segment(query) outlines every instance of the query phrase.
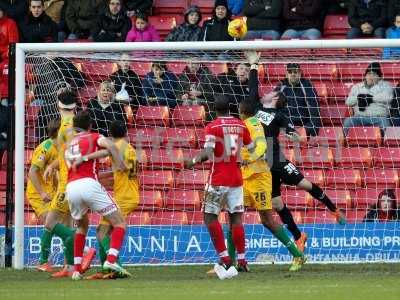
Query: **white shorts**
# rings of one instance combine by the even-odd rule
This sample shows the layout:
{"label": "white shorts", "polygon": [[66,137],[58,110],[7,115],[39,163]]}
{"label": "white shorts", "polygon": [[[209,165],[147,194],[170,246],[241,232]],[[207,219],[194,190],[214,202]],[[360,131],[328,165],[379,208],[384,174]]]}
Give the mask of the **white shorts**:
{"label": "white shorts", "polygon": [[203,212],[212,214],[219,215],[222,209],[226,207],[229,213],[237,213],[244,212],[243,191],[243,186],[236,187],[216,186],[206,185],[205,191],[206,191],[205,199],[203,208]]}
{"label": "white shorts", "polygon": [[101,184],[96,180],[92,178],[83,178],[71,182],[67,184],[66,191],[68,201],[72,218],[75,220],[80,220],[87,213],[89,209],[101,215],[105,216],[110,214],[118,210],[118,207],[113,200],[109,195]]}

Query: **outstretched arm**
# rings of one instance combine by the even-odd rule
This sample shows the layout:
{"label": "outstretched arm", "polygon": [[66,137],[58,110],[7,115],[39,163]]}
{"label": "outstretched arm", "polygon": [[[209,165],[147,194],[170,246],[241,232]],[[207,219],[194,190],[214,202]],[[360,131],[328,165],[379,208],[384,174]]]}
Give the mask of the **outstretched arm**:
{"label": "outstretched arm", "polygon": [[250,69],[248,86],[249,88],[249,96],[250,100],[255,102],[259,102],[258,83],[258,64],[259,62],[260,54],[255,51],[246,51],[245,54],[248,63],[251,65]]}
{"label": "outstretched arm", "polygon": [[192,168],[195,164],[204,162],[212,158],[214,152],[214,148],[211,147],[207,147],[207,148],[202,149],[200,153],[190,160],[185,161],[184,164],[185,168]]}

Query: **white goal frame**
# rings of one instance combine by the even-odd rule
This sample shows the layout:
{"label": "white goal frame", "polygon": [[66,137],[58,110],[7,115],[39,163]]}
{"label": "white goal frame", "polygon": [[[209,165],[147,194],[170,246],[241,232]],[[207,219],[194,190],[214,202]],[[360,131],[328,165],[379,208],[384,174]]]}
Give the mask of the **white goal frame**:
{"label": "white goal frame", "polygon": [[15,87],[15,190],[14,249],[14,259],[13,268],[18,269],[23,269],[24,265],[24,161],[25,136],[23,123],[25,125],[25,83],[25,61],[26,53],[31,52],[78,52],[149,51],[154,50],[176,51],[181,50],[200,51],[251,50],[284,49],[294,49],[298,48],[305,49],[354,48],[369,48],[400,47],[400,39],[362,39],[360,40],[311,40],[269,41],[246,41],[224,42],[155,42],[133,43],[48,43],[35,44],[20,43],[16,44]]}

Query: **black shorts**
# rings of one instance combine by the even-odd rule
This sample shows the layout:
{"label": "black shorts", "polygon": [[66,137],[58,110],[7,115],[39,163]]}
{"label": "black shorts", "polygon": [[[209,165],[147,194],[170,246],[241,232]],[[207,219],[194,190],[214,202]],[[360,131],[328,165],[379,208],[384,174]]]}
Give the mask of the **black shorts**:
{"label": "black shorts", "polygon": [[277,197],[281,195],[280,187],[282,183],[292,186],[297,186],[304,177],[304,176],[297,168],[297,167],[287,160],[286,162],[281,162],[275,163],[271,169],[272,179],[272,198]]}

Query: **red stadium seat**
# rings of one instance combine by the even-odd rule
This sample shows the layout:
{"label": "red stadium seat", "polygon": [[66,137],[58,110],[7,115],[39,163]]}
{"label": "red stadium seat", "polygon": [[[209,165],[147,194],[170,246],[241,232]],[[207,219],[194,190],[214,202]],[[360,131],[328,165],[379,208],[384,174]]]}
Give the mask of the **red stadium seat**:
{"label": "red stadium seat", "polygon": [[357,209],[362,208],[367,208],[371,206],[372,205],[376,204],[379,195],[382,190],[383,189],[367,188],[363,188],[361,189],[357,189],[355,192],[354,201],[354,205]]}
{"label": "red stadium seat", "polygon": [[342,125],[343,121],[345,118],[350,116],[351,114],[351,110],[348,106],[342,105],[336,105],[334,106],[321,106],[320,109],[320,114],[322,121],[325,126],[331,126]]}
{"label": "red stadium seat", "polygon": [[312,139],[310,138],[309,144],[313,145],[324,146],[332,146],[334,147],[339,146],[343,146],[344,142],[344,136],[343,132],[342,127],[323,127],[319,129],[319,131],[318,136]]}
{"label": "red stadium seat", "polygon": [[199,105],[196,105],[192,106],[179,106],[177,107],[173,110],[171,120],[172,118],[172,123],[176,126],[199,126],[203,127],[205,124],[205,110],[204,106]]}
{"label": "red stadium seat", "polygon": [[39,112],[40,112],[41,106],[30,106],[26,108],[25,115],[25,122],[26,120],[25,126],[28,127],[35,127],[36,121],[37,121]]}
{"label": "red stadium seat", "polygon": [[335,104],[344,103],[350,92],[352,85],[353,87],[353,82],[338,82],[332,81],[326,84],[329,91],[329,102],[333,104]]}
{"label": "red stadium seat", "polygon": [[[301,69],[304,77],[316,80],[330,79],[334,79],[338,77],[338,71],[335,63],[301,63]],[[284,79],[286,75],[286,64],[278,63],[274,63],[266,66],[266,76],[267,82],[271,81],[275,81]]]}
{"label": "red stadium seat", "polygon": [[162,141],[162,137],[166,129],[167,128],[161,127],[147,127],[143,128],[137,128],[129,129],[128,132],[128,136],[131,143],[137,147],[147,147],[161,145]]}
{"label": "red stadium seat", "polygon": [[149,23],[153,25],[160,36],[163,39],[170,33],[173,28],[180,24],[179,20],[180,19],[174,16],[164,15],[159,15],[157,16],[150,16],[148,17],[149,21]]}
{"label": "red stadium seat", "polygon": [[153,168],[170,169],[179,168],[183,168],[183,153],[181,149],[169,148],[171,149],[160,149],[154,148],[152,149],[145,149],[147,159],[147,163]]}
{"label": "red stadium seat", "polygon": [[367,210],[363,209],[356,209],[352,210],[346,211],[346,222],[350,224],[357,223],[363,223],[363,221],[367,212]]}
{"label": "red stadium seat", "polygon": [[347,32],[350,28],[347,15],[328,15],[325,17],[324,28],[324,33],[323,33],[325,37],[340,37],[344,38],[345,37]]}
{"label": "red stadium seat", "polygon": [[323,170],[307,169],[306,169],[302,171],[302,172],[306,179],[320,186],[325,186],[325,175]]}
{"label": "red stadium seat", "polygon": [[137,125],[146,125],[146,127],[151,126],[169,126],[170,120],[168,107],[164,106],[139,106],[138,110],[137,111],[135,120]]}
{"label": "red stadium seat", "polygon": [[311,210],[307,211],[304,217],[304,223],[311,224],[333,224],[337,223],[335,218],[333,214],[328,210],[320,210],[314,209],[316,210]]}
{"label": "red stadium seat", "polygon": [[361,179],[361,175],[359,170],[345,169],[335,169],[331,170],[326,171],[326,178],[327,186],[334,188],[341,189],[354,189],[360,187],[362,182]]}
{"label": "red stadium seat", "polygon": [[176,181],[176,186],[179,188],[185,189],[190,189],[203,190],[209,178],[209,171],[207,170],[184,170],[179,172],[176,176],[175,183]]}
{"label": "red stadium seat", "polygon": [[351,129],[350,127],[347,136],[347,142],[349,146],[368,146],[375,147],[380,145],[382,140],[380,129],[377,127],[352,127]]}
{"label": "red stadium seat", "polygon": [[24,224],[30,226],[35,226],[40,224],[40,220],[37,217],[34,212],[25,212],[24,215]]}
{"label": "red stadium seat", "polygon": [[381,169],[369,169],[365,171],[363,181],[366,187],[369,188],[394,188],[398,187],[399,183],[399,178],[397,170]]}
{"label": "red stadium seat", "polygon": [[168,14],[177,15],[175,14],[183,13],[187,6],[187,0],[155,0],[153,4],[153,8],[152,15]]}
{"label": "red stadium seat", "polygon": [[[6,192],[4,191],[0,191],[0,210],[4,209],[4,208],[6,204]],[[4,225],[0,223],[0,227],[2,225]]]}
{"label": "red stadium seat", "polygon": [[339,63],[339,70],[341,77],[342,81],[352,81],[352,82],[356,81],[361,81],[364,77],[365,71],[369,64],[368,62],[345,62],[343,63]]}
{"label": "red stadium seat", "polygon": [[396,147],[400,147],[400,127],[387,127],[385,131],[384,142],[385,145],[388,146]]}
{"label": "red stadium seat", "polygon": [[177,225],[187,225],[188,223],[188,218],[186,212],[178,211],[157,211],[151,218],[151,224],[154,225],[170,225],[168,226]]}
{"label": "red stadium seat", "polygon": [[284,203],[290,208],[292,208],[298,210],[303,210],[307,208],[307,207],[311,207],[313,206],[312,197],[306,192],[302,190],[284,189],[282,191],[282,198]]}
{"label": "red stadium seat", "polygon": [[39,145],[39,137],[37,132],[37,128],[27,127],[25,129],[25,146],[28,148],[34,148]]}
{"label": "red stadium seat", "polygon": [[156,189],[165,190],[173,187],[174,180],[173,173],[172,171],[164,170],[158,170],[156,171],[143,171],[139,176],[139,181],[141,186],[145,189],[151,189],[149,190]]}
{"label": "red stadium seat", "polygon": [[335,162],[336,166],[344,168],[368,168],[372,166],[373,162],[372,155],[371,151],[367,148],[338,148],[335,152]]}
{"label": "red stadium seat", "polygon": [[197,140],[199,144],[200,148],[203,148],[205,141],[205,129],[201,128],[195,128],[197,139]]}
{"label": "red stadium seat", "polygon": [[397,80],[400,76],[400,63],[396,62],[382,62],[381,65],[383,76],[385,79],[386,80],[392,79]]}
{"label": "red stadium seat", "polygon": [[[325,193],[338,208],[345,209],[349,209],[353,207],[352,194],[351,192],[347,190],[333,189],[327,189],[323,191],[325,192]],[[313,199],[314,202],[317,208],[325,208],[326,206],[321,202],[315,199]]]}
{"label": "red stadium seat", "polygon": [[399,168],[400,166],[400,148],[377,148],[372,150],[374,162],[375,167],[388,168]]}
{"label": "red stadium seat", "polygon": [[102,81],[108,79],[110,75],[116,71],[117,71],[117,64],[112,62],[102,61],[91,61],[85,60],[87,61],[81,61],[80,63],[76,63],[78,70],[85,74],[87,80],[92,81]]}
{"label": "red stadium seat", "polygon": [[139,212],[134,212],[130,214],[127,218],[127,224],[130,225],[142,226],[145,225],[150,225],[151,223],[150,213],[145,211],[137,211]]}
{"label": "red stadium seat", "polygon": [[258,212],[254,211],[247,211],[243,213],[242,221],[243,219],[243,224],[260,224],[261,222],[261,220]]}
{"label": "red stadium seat", "polygon": [[171,147],[194,148],[198,145],[197,144],[196,133],[194,129],[178,128],[167,128],[163,133],[162,138],[162,142],[164,146],[167,146],[167,148]]}
{"label": "red stadium seat", "polygon": [[200,196],[198,191],[186,190],[178,190],[174,189],[170,190],[166,193],[165,199],[165,203],[167,208],[177,210],[200,210]]}
{"label": "red stadium seat", "polygon": [[181,74],[187,65],[187,63],[185,62],[167,62],[167,69],[178,76],[180,74]]}
{"label": "red stadium seat", "polygon": [[332,152],[329,148],[321,147],[317,147],[315,148],[311,148],[305,149],[301,151],[301,159],[297,160],[297,163],[305,168],[332,168],[333,166],[333,156]]}
{"label": "red stadium seat", "polygon": [[151,71],[151,62],[139,62],[133,61],[135,62],[131,62],[130,65],[131,68],[138,76],[143,77],[148,73]]}
{"label": "red stadium seat", "polygon": [[213,0],[191,0],[191,5],[195,5],[199,6],[200,9],[202,13],[207,14],[211,14],[213,13],[214,5],[215,1]]}
{"label": "red stadium seat", "polygon": [[[151,210],[158,209],[163,207],[163,203],[162,192],[158,190],[154,190],[155,185],[149,184],[152,188],[152,190],[141,190],[139,194],[140,196],[139,204],[138,209],[141,210]],[[172,184],[166,184],[169,188]],[[154,183],[154,180],[152,180],[152,183]],[[165,186],[163,185],[157,185],[160,186]]]}
{"label": "red stadium seat", "polygon": [[281,133],[279,136],[280,145],[288,147],[298,146],[303,147],[307,146],[307,136],[306,129],[303,127],[297,127],[296,130],[298,134],[302,137],[303,141],[299,143],[294,143],[287,139],[286,134],[285,132],[281,132]]}
{"label": "red stadium seat", "polygon": [[319,101],[324,103],[328,103],[328,99],[330,96],[330,91],[327,87],[327,85],[323,82],[314,82],[313,84],[319,98]]}

